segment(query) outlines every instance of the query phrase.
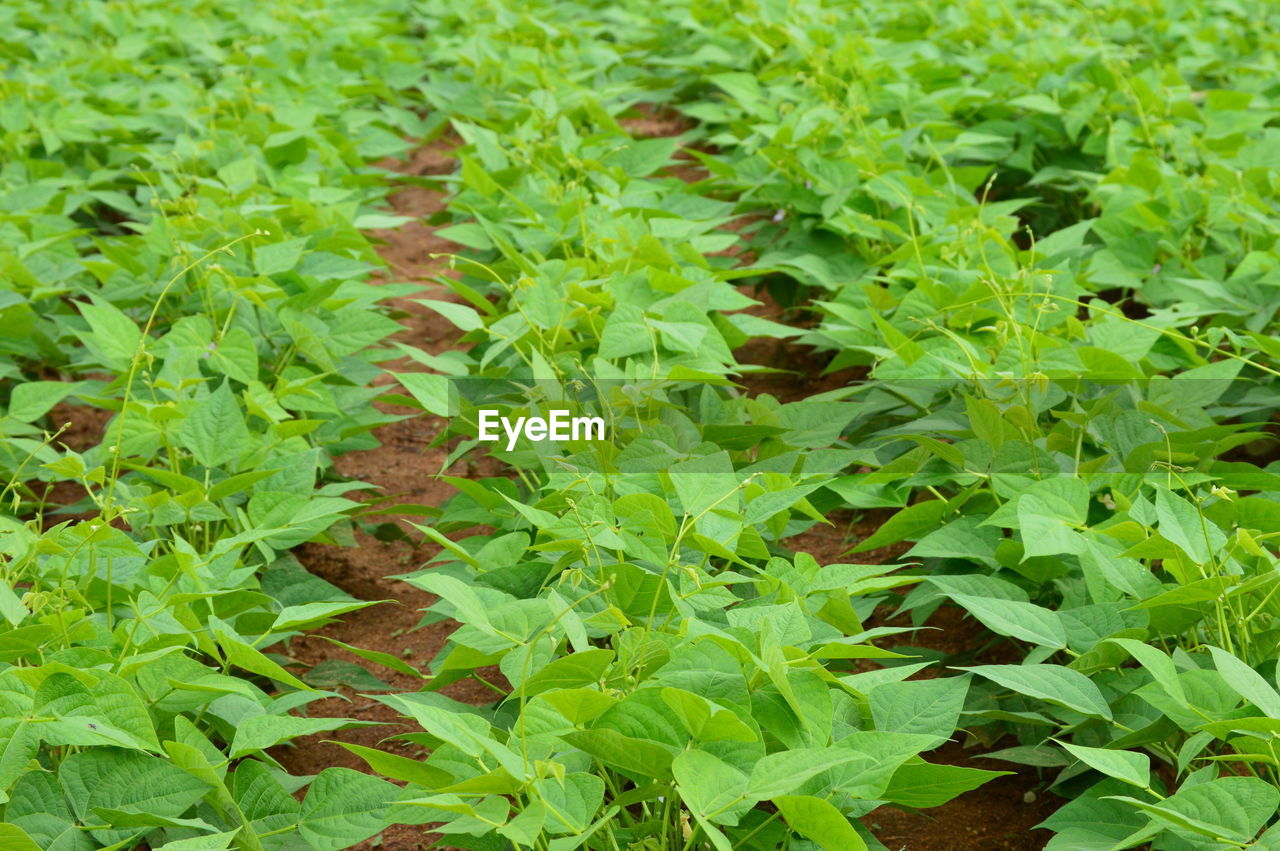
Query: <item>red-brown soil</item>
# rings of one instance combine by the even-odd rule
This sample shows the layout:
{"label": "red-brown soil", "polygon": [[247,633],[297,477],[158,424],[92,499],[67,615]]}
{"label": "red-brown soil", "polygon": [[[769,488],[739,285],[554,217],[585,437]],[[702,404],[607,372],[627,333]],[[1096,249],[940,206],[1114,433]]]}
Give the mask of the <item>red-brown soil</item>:
{"label": "red-brown soil", "polygon": [[653,138],[676,137],[693,128],[693,122],[671,107],[649,103],[636,104],[633,110],[636,114],[619,120],[619,125],[633,136],[639,138]]}
{"label": "red-brown soil", "polygon": [[[400,690],[415,691],[423,683],[410,676],[366,663],[322,638],[329,637],[357,647],[385,652],[421,669],[442,648],[455,623],[436,623],[418,629],[423,611],[435,598],[391,576],[416,570],[440,548],[412,544],[421,537],[408,524],[412,517],[389,515],[378,519],[395,523],[409,534],[405,540],[382,541],[363,530],[355,531],[356,547],[305,544],[294,553],[310,571],[357,597],[390,601],[345,616],[341,621],[292,642],[286,652],[308,669],[326,660],[338,659],[368,666],[379,679]],[[459,331],[443,317],[417,303],[416,299],[454,300],[452,293],[432,279],[449,274],[447,255],[461,248],[437,235],[425,219],[443,208],[443,191],[413,182],[393,192],[389,199],[393,212],[414,219],[398,228],[371,232],[392,274],[382,280],[423,284],[420,292],[387,300],[405,328],[393,339],[435,354],[458,346]],[[334,461],[340,475],[378,485],[378,492],[396,502],[438,507],[454,490],[437,479],[447,459],[448,447],[431,445],[444,424],[436,418],[417,416],[383,426],[374,432],[381,445],[376,449],[347,453]],[[345,699],[331,698],[310,704],[309,715],[379,721],[381,725],[305,737],[272,752],[293,774],[314,774],[333,765],[368,771],[363,761],[332,741],[348,742],[408,756],[424,756],[418,747],[387,737],[412,730],[397,711],[341,687]],[[415,151],[408,161],[387,161],[382,166],[415,178],[449,172],[454,165],[447,151],[453,144],[446,139]],[[437,837],[421,826],[396,825],[356,847],[398,851],[431,847]],[[461,681],[443,691],[456,699],[477,703],[489,701],[495,694],[474,681]],[[385,363],[390,371],[419,371],[423,368],[407,357]],[[412,408],[377,404],[383,412],[408,415],[419,413]],[[378,379],[391,392],[403,392],[388,373]]]}
{"label": "red-brown soil", "polygon": [[1044,789],[1052,778],[1042,777],[1039,769],[976,757],[954,741],[924,756],[931,762],[1016,773],[995,779],[938,807],[917,811],[908,811],[886,806],[861,819],[890,851],[1029,851],[1042,848],[1051,836],[1047,830],[1032,830],[1062,804],[1062,800]]}

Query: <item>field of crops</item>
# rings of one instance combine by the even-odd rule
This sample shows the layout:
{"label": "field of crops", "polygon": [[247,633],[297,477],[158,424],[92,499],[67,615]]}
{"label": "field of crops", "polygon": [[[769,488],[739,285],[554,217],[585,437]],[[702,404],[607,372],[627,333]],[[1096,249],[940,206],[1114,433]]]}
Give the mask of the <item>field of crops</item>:
{"label": "field of crops", "polygon": [[[319,851],[426,848],[639,851],[810,849],[1280,849],[1280,5],[1270,0],[536,0],[10,1],[0,6],[0,840],[4,850]],[[588,426],[561,438],[511,428],[557,410]]]}

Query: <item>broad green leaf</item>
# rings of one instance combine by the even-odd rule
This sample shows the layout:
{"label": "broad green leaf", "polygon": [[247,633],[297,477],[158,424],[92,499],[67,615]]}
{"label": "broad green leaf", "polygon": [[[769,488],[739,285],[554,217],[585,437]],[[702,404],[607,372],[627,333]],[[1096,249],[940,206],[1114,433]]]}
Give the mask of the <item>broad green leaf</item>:
{"label": "broad green leaf", "polygon": [[721,452],[672,465],[669,474],[684,513],[690,517],[698,517],[708,511],[714,506],[732,512],[737,512],[740,499],[735,493],[739,485],[738,477],[733,472],[733,468],[727,452]]}
{"label": "broad green leaf", "polygon": [[420,679],[426,678],[424,674],[398,657],[383,652],[359,648],[320,634],[319,637],[359,657],[412,677]]}
{"label": "broad green leaf", "polygon": [[1065,667],[1047,664],[1030,665],[987,665],[960,669],[978,674],[1014,691],[1031,697],[1038,698],[1092,717],[1111,719],[1112,715],[1110,708],[1096,685],[1081,673]]}
{"label": "broad green leaf", "polygon": [[488,632],[493,631],[488,610],[475,591],[459,580],[451,576],[436,572],[411,577],[406,581],[445,600],[456,609],[457,618],[460,622],[480,628]]}
{"label": "broad green leaf", "polygon": [[41,851],[41,846],[24,830],[16,825],[7,823],[0,823],[0,844],[8,851]]}
{"label": "broad green leaf", "polygon": [[269,276],[288,272],[296,267],[307,241],[306,237],[300,237],[267,244],[258,245],[254,250],[254,267],[258,275]]}
{"label": "broad green leaf", "polygon": [[343,718],[302,718],[289,715],[258,715],[244,720],[237,725],[231,746],[230,757],[235,759],[260,750],[264,750],[286,741],[315,733],[355,727],[376,725],[377,722],[359,721]]}
{"label": "broad green leaf", "polygon": [[539,699],[548,702],[571,723],[578,725],[585,724],[598,716],[618,702],[617,698],[594,689],[582,688],[549,690],[539,695]]}
{"label": "broad green leaf", "polygon": [[1150,759],[1146,754],[1130,751],[1090,747],[1059,742],[1063,748],[1090,767],[1105,774],[1142,789],[1150,788]]}
{"label": "broad green leaf", "polygon": [[860,754],[843,748],[828,747],[824,748],[797,748],[766,755],[757,762],[751,770],[746,794],[753,798],[763,800],[791,794],[810,778],[818,774],[859,758]]}
{"label": "broad green leaf", "polygon": [[604,781],[595,775],[579,771],[565,775],[562,782],[554,778],[538,780],[535,786],[547,811],[545,822],[547,831],[554,835],[580,835],[587,829],[603,802],[605,787]]}
{"label": "broad green leaf", "polygon": [[938,806],[965,792],[972,790],[995,778],[1012,772],[989,771],[959,766],[928,763],[922,760],[911,760],[897,769],[882,796],[885,800],[908,807],[927,807]]}
{"label": "broad green leaf", "polygon": [[325,769],[313,781],[300,807],[298,833],[318,851],[339,851],[350,847],[377,833],[386,826],[383,816],[390,804],[400,796],[400,789],[391,783],[354,770],[334,767]]}
{"label": "broad green leaf", "polygon": [[952,594],[951,598],[994,632],[1058,650],[1067,644],[1066,633],[1061,620],[1052,610],[1026,602]]}
{"label": "broad green leaf", "polygon": [[454,392],[447,376],[424,373],[396,373],[395,377],[428,414],[446,418],[452,416],[456,408],[453,397]]}
{"label": "broad green leaf", "polygon": [[453,783],[453,776],[418,759],[412,759],[385,751],[345,742],[336,742],[342,747],[364,760],[374,771],[383,776],[432,788],[444,787]]}
{"label": "broad green leaf", "polygon": [[736,824],[741,811],[750,807],[750,802],[745,801],[748,779],[742,771],[703,750],[693,749],[682,753],[671,763],[671,771],[676,781],[681,797],[690,809],[704,819],[721,824]]}
{"label": "broad green leaf", "polygon": [[1108,641],[1122,647],[1150,673],[1156,682],[1172,698],[1182,704],[1187,704],[1187,696],[1179,679],[1177,670],[1172,660],[1160,650],[1142,642],[1125,638],[1113,638]]}
{"label": "broad green leaf", "polygon": [[480,329],[484,327],[484,323],[475,309],[462,304],[437,300],[423,299],[414,299],[417,303],[438,313],[446,318],[459,329],[466,332]]}
{"label": "broad green leaf", "polygon": [[694,738],[705,742],[729,739],[738,741],[753,742],[759,739],[758,733],[750,727],[734,712],[691,692],[674,688],[663,688],[662,695],[664,702],[674,710]]}
{"label": "broad green leaf", "polygon": [[925,534],[938,528],[947,509],[947,502],[942,500],[928,500],[907,507],[896,513],[885,522],[870,536],[853,548],[851,552],[863,552],[905,540],[917,540]]}
{"label": "broad green leaf", "polygon": [[1180,831],[1216,839],[1221,838],[1237,843],[1244,843],[1252,839],[1280,807],[1280,792],[1264,781],[1253,777],[1226,777],[1182,789],[1162,801],[1156,803],[1120,796],[1115,797],[1143,810],[1158,822]]}
{"label": "broad green leaf", "polygon": [[497,739],[489,722],[463,705],[442,696],[428,693],[394,694],[379,698],[383,702],[413,717],[428,733],[457,747],[465,753],[477,757],[485,753],[492,755],[514,777],[524,777],[526,773],[526,761],[510,747]]}
{"label": "broad green leaf", "polygon": [[215,833],[183,839],[176,839],[159,846],[155,851],[221,851],[230,847],[232,843],[240,833],[240,829]]}
{"label": "broad green leaf", "polygon": [[14,786],[5,809],[5,818],[28,833],[43,848],[58,851],[81,851],[98,847],[91,837],[78,826],[67,802],[65,794],[54,774],[43,770],[32,770],[23,775]]}
{"label": "broad green leaf", "polygon": [[1065,477],[1054,477],[1033,485],[1018,498],[1017,515],[1024,545],[1024,558],[1069,553],[1080,553],[1084,546],[1084,539],[1072,528],[1083,525],[1086,519],[1088,499],[1088,487],[1082,479]]}
{"label": "broad green leaf", "polygon": [[[95,733],[105,734],[109,731],[118,731],[124,738],[114,743],[154,752],[160,751],[160,746],[150,715],[138,694],[126,680],[105,672],[95,672],[97,680],[91,688],[66,673],[56,673],[46,678],[37,691],[33,709],[42,715],[55,717],[66,723],[59,725],[57,734],[46,729],[45,739],[66,744],[98,744],[93,739]],[[88,738],[80,742],[77,731]],[[74,722],[82,719],[84,728]]]}
{"label": "broad green leaf", "polygon": [[317,602],[285,607],[278,615],[270,630],[276,633],[294,630],[307,625],[321,625],[317,623],[340,615],[388,601],[373,600],[368,601],[334,602]]}
{"label": "broad green leaf", "polygon": [[190,451],[200,464],[211,467],[219,466],[245,453],[251,447],[249,433],[238,403],[230,388],[230,380],[224,380],[220,386],[197,404],[194,410],[183,420],[176,433],[183,447]]}
{"label": "broad green leaf", "polygon": [[6,793],[13,784],[26,770],[31,760],[37,756],[40,744],[40,725],[26,718],[18,717],[0,717],[0,793]]}
{"label": "broad green leaf", "polygon": [[361,692],[394,691],[395,687],[377,678],[365,666],[339,659],[326,659],[310,669],[302,678],[305,682],[314,687],[324,689],[333,689],[341,686],[345,686]]}
{"label": "broad green leaf", "polygon": [[[13,387],[9,403],[9,416],[21,422],[33,422],[43,416],[68,395],[77,392],[83,385],[73,382],[47,381],[30,381],[17,384]],[[56,422],[55,426],[62,425]]]}
{"label": "broad green leaf", "polygon": [[827,800],[810,796],[780,796],[772,799],[789,826],[796,832],[814,841],[826,851],[864,851],[868,846],[847,818]]}
{"label": "broad green leaf", "polygon": [[279,780],[263,763],[253,759],[244,759],[236,765],[233,778],[232,793],[237,804],[253,831],[260,835],[287,828],[297,822],[300,804],[281,784]]}
{"label": "broad green leaf", "polygon": [[869,701],[876,730],[935,736],[945,739],[954,731],[968,691],[969,678],[964,676],[890,683],[878,686],[871,693]]}
{"label": "broad green leaf", "polygon": [[594,729],[564,734],[561,738],[608,766],[619,770],[633,772],[641,776],[653,778],[663,778],[669,775],[673,755],[670,750],[652,741],[630,737],[610,729]]}
{"label": "broad green leaf", "polygon": [[[107,747],[101,747],[72,754],[59,767],[58,778],[77,817],[84,823],[95,824],[94,808],[102,808],[175,818],[182,816],[185,811],[210,790],[207,784],[163,759],[133,751]],[[96,837],[107,844],[124,839],[130,830],[93,830]]]}
{"label": "broad green leaf", "polygon": [[1142,811],[1123,802],[1096,796],[1095,789],[1106,789],[1109,783],[1114,789],[1124,789],[1119,784],[1106,781],[1094,787],[1085,795],[1070,801],[1057,810],[1037,827],[1053,830],[1055,834],[1046,847],[1055,851],[1106,851],[1127,845],[1123,840],[1133,835],[1151,822]]}
{"label": "broad green leaf", "polygon": [[572,688],[590,685],[600,681],[614,660],[614,651],[597,648],[567,655],[554,660],[529,677],[522,685],[521,691],[527,698],[551,689]]}
{"label": "broad green leaf", "polygon": [[92,303],[80,302],[76,305],[92,330],[87,341],[98,354],[103,364],[117,373],[126,373],[142,342],[142,334],[136,323],[109,301],[92,295]]}
{"label": "broad green leaf", "polygon": [[1218,672],[1232,689],[1243,698],[1256,706],[1272,719],[1280,719],[1280,694],[1259,674],[1233,655],[1215,646],[1208,646]]}
{"label": "broad green leaf", "polygon": [[223,626],[219,626],[216,618],[212,618],[210,626],[228,662],[253,673],[272,679],[301,690],[310,691],[314,690],[253,647],[246,643]]}
{"label": "broad green leaf", "polygon": [[1202,517],[1195,507],[1185,499],[1163,488],[1156,488],[1156,510],[1159,521],[1159,531],[1162,536],[1180,548],[1197,563],[1204,564],[1210,562],[1211,552],[1216,551],[1225,541],[1225,536],[1214,524]]}

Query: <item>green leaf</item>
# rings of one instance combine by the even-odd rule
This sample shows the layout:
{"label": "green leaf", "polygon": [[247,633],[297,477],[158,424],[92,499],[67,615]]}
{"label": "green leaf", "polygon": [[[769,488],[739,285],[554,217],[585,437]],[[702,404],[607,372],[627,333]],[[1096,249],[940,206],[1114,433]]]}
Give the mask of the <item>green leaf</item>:
{"label": "green leaf", "polygon": [[1008,101],[1009,105],[1021,109],[1058,116],[1062,113],[1062,108],[1055,100],[1044,94],[1032,93],[1014,98]]}
{"label": "green leaf", "polygon": [[660,779],[669,776],[673,754],[666,748],[652,741],[630,737],[610,729],[593,729],[563,734],[561,738],[608,766],[619,770],[633,772],[644,777]]}
{"label": "green leaf", "polygon": [[972,790],[995,778],[1012,772],[989,771],[959,766],[933,764],[920,760],[911,760],[897,769],[882,796],[885,800],[905,806],[922,808],[938,806],[965,792]]}
{"label": "green leaf", "polygon": [[[160,751],[160,746],[149,712],[132,686],[122,678],[103,672],[95,672],[97,680],[91,688],[70,675],[58,672],[47,677],[37,691],[33,708],[39,714],[56,717],[66,724],[56,727],[57,732],[46,728],[44,739],[63,744],[101,744],[94,735],[118,730],[123,739],[113,742],[141,750]],[[80,730],[89,738],[81,741],[75,731]],[[73,723],[83,719],[83,727]]]}
{"label": "green leaf", "polygon": [[1112,638],[1107,641],[1123,648],[1149,672],[1159,686],[1172,698],[1181,704],[1186,705],[1188,701],[1177,671],[1172,660],[1160,650],[1142,642],[1125,638]]}
{"label": "green leaf", "polygon": [[7,792],[12,785],[27,769],[30,762],[38,754],[40,742],[40,725],[26,718],[12,717],[0,718],[0,794]]}
{"label": "green leaf", "polygon": [[618,305],[609,315],[600,337],[599,350],[599,357],[613,359],[649,352],[653,345],[652,338],[653,332],[645,322],[643,312],[634,305],[624,303]]}
{"label": "green leaf", "polygon": [[952,594],[951,598],[994,632],[1051,648],[1060,649],[1067,646],[1066,632],[1061,620],[1055,612],[1032,603],[956,594]]}
{"label": "green leaf", "polygon": [[271,627],[271,632],[276,633],[295,630],[305,626],[312,628],[321,625],[317,623],[340,615],[388,601],[382,600],[367,601],[333,602],[317,602],[285,607],[278,615]]}
{"label": "green leaf", "polygon": [[256,381],[259,376],[259,366],[257,346],[253,337],[242,328],[236,327],[230,329],[222,339],[217,341],[208,361],[217,371],[246,385]]}
{"label": "green leaf", "polygon": [[207,498],[213,502],[247,491],[253,484],[281,471],[277,469],[257,470],[231,476],[209,488]]}
{"label": "green leaf", "polygon": [[791,794],[811,777],[851,761],[861,759],[861,754],[843,748],[827,747],[823,748],[797,748],[766,755],[754,765],[750,774],[747,794],[756,799],[771,799],[777,796]]}
{"label": "green leaf", "polygon": [[580,835],[588,829],[592,819],[603,803],[605,786],[604,781],[595,775],[579,771],[565,775],[562,783],[553,777],[536,781],[535,786],[547,811],[545,822],[547,832],[556,835]]}
{"label": "green leaf", "polygon": [[1211,552],[1225,543],[1225,536],[1208,518],[1203,518],[1192,504],[1164,488],[1156,488],[1156,511],[1159,522],[1158,529],[1162,537],[1180,548],[1197,563],[1204,564],[1210,562]]}
{"label": "green leaf", "polygon": [[487,608],[477,593],[470,587],[458,579],[440,572],[432,572],[409,577],[408,582],[445,600],[456,610],[456,620],[492,633],[493,629]]}
{"label": "green leaf", "polygon": [[363,666],[340,659],[326,659],[314,666],[302,676],[303,680],[315,688],[330,689],[345,686],[361,692],[382,691],[395,691],[394,687],[376,677]]}
{"label": "green leaf", "polygon": [[376,749],[345,742],[336,743],[362,759],[372,769],[379,774],[390,778],[420,785],[430,788],[444,787],[454,782],[453,776],[418,759],[412,759]]}
{"label": "green leaf", "polygon": [[275,775],[262,763],[252,758],[241,761],[235,768],[232,791],[233,797],[245,818],[249,820],[251,829],[259,835],[288,828],[296,823],[300,804],[281,784]]}
{"label": "green leaf", "polygon": [[917,540],[926,533],[938,528],[947,509],[947,502],[942,500],[928,500],[905,508],[896,513],[878,528],[873,534],[853,548],[851,552],[863,552],[905,540]]}
{"label": "green leaf", "polygon": [[714,506],[733,512],[737,512],[739,500],[734,493],[738,488],[739,480],[733,469],[728,453],[721,452],[678,463],[670,467],[669,474],[674,488],[679,498],[682,509],[687,516],[694,517],[704,514]]}
{"label": "green leaf", "polygon": [[1046,848],[1055,851],[1110,851],[1115,848],[1131,847],[1132,843],[1123,841],[1151,823],[1144,813],[1124,802],[1095,796],[1094,791],[1116,785],[1105,781],[1057,810],[1037,827],[1053,830],[1055,835]]}
{"label": "green leaf", "polygon": [[207,834],[201,836],[172,840],[158,847],[155,851],[221,851],[230,847],[231,842],[240,834],[240,830],[236,830]]}
{"label": "green leaf", "polygon": [[215,467],[240,456],[250,445],[249,433],[235,395],[231,391],[229,378],[207,397],[196,405],[177,429],[176,435],[182,446],[192,453],[198,462],[204,466]]}
{"label": "green leaf", "polygon": [[590,685],[601,680],[614,660],[614,651],[602,649],[591,649],[558,658],[549,663],[527,679],[523,684],[521,690],[526,696],[530,697],[551,689],[572,688]]}
{"label": "green leaf", "polygon": [[364,726],[375,726],[379,722],[359,721],[343,718],[302,718],[286,715],[258,715],[243,720],[237,725],[231,746],[230,757],[235,759],[260,750],[264,750],[286,741],[315,733]]}
{"label": "green leaf", "polygon": [[307,241],[305,237],[285,240],[280,242],[261,245],[257,246],[254,251],[254,265],[257,275],[269,276],[286,272],[291,270],[297,265]]}
{"label": "green leaf", "polygon": [[105,807],[94,807],[92,813],[97,823],[105,823],[114,829],[125,828],[167,827],[182,829],[195,829],[205,831],[213,831],[215,827],[202,820],[163,816],[152,813],[131,811]]}
{"label": "green leaf", "polygon": [[298,689],[311,692],[315,690],[309,686],[232,633],[216,618],[210,618],[210,626],[228,662],[253,673],[272,679]]}
{"label": "green leaf", "polygon": [[442,315],[458,328],[465,332],[481,329],[484,327],[484,322],[475,309],[458,303],[426,299],[415,299],[417,303],[430,309]]}
{"label": "green leaf", "polygon": [[454,392],[449,378],[442,375],[423,373],[392,373],[395,377],[421,406],[426,412],[439,417],[451,417],[456,407],[453,403],[454,399]]}
{"label": "green leaf", "polygon": [[318,851],[339,851],[350,847],[377,833],[386,826],[383,816],[389,805],[399,797],[401,790],[391,783],[354,770],[334,767],[325,769],[313,781],[301,806],[298,827],[300,835]]}
{"label": "green leaf", "polygon": [[425,675],[398,657],[379,651],[369,650],[356,647],[323,635],[317,635],[321,638],[363,659],[418,679],[426,679]]}
{"label": "green leaf", "polygon": [[1112,716],[1110,708],[1096,685],[1081,673],[1065,667],[1047,664],[1030,665],[987,665],[960,669],[976,673],[1018,693],[1041,699],[1086,715],[1110,720]]}
{"label": "green leaf", "polygon": [[1083,549],[1084,539],[1072,528],[1085,524],[1088,502],[1088,487],[1083,480],[1064,476],[1051,478],[1037,483],[1019,496],[1017,506],[1017,516],[1024,546],[1024,558],[1068,553],[1077,554]]}
{"label": "green leaf", "polygon": [[1114,800],[1123,801],[1141,809],[1165,826],[1196,835],[1242,843],[1250,841],[1280,807],[1280,792],[1263,780],[1251,777],[1227,777],[1184,788],[1160,802],[1153,803],[1122,796],[1114,796]]}
{"label": "green leaf", "polygon": [[706,751],[694,749],[682,753],[671,763],[671,772],[675,779],[682,799],[691,810],[709,821],[725,824],[736,824],[740,812],[751,805],[745,800],[748,778],[743,772]]}
{"label": "green leaf", "polygon": [[427,693],[386,695],[379,700],[411,716],[430,734],[455,746],[468,755],[479,756],[485,753],[493,755],[512,776],[524,777],[526,765],[524,759],[509,747],[496,739],[489,721],[472,712],[465,706],[442,696]]}
{"label": "green leaf", "polygon": [[1097,748],[1058,742],[1063,748],[1090,767],[1105,774],[1142,789],[1150,788],[1150,758],[1145,754],[1131,751]]}
{"label": "green leaf", "polygon": [[796,832],[815,842],[826,851],[865,851],[868,846],[850,822],[834,805],[823,799],[810,796],[780,796],[772,799],[789,826]]}
{"label": "green leaf", "polygon": [[78,382],[42,381],[31,381],[18,384],[13,387],[10,399],[8,415],[18,421],[30,423],[43,416],[67,396],[78,391],[83,385]]}
{"label": "green leaf", "polygon": [[1217,669],[1230,687],[1243,698],[1253,704],[1271,718],[1280,720],[1280,694],[1259,674],[1233,655],[1215,646],[1207,645]]}
{"label": "green leaf", "polygon": [[23,775],[14,786],[5,809],[5,819],[27,832],[41,848],[59,851],[91,851],[99,845],[85,832],[80,830],[66,800],[66,796],[55,775],[44,770],[32,770]]}
{"label": "green leaf", "polygon": [[[166,817],[177,818],[210,790],[207,784],[163,759],[133,751],[107,747],[102,747],[76,753],[66,758],[59,767],[58,777],[77,818],[88,825],[94,823],[93,810],[98,807]],[[119,841],[129,835],[130,831],[98,830],[91,832],[104,843]]]}
{"label": "green leaf", "polygon": [[727,739],[748,742],[759,741],[759,734],[749,726],[735,713],[712,702],[701,696],[685,690],[667,687],[662,689],[662,700],[674,710],[684,724],[690,735],[702,742],[707,742]]}
{"label": "green leaf", "polygon": [[88,322],[91,332],[86,341],[98,355],[103,364],[115,372],[126,373],[142,342],[142,334],[136,323],[111,303],[95,296],[91,296],[92,303],[81,302],[77,304],[81,314]]}
{"label": "green leaf", "polygon": [[41,851],[41,846],[35,842],[29,834],[20,827],[9,823],[0,823],[0,845],[9,851]]}
{"label": "green leaf", "polygon": [[594,689],[581,688],[555,690],[542,693],[539,699],[548,702],[572,724],[582,725],[597,717],[618,702],[617,698]]}
{"label": "green leaf", "polygon": [[946,739],[954,731],[963,707],[969,684],[969,678],[961,676],[935,679],[889,683],[876,687],[871,693],[869,700],[876,731],[931,735]]}

